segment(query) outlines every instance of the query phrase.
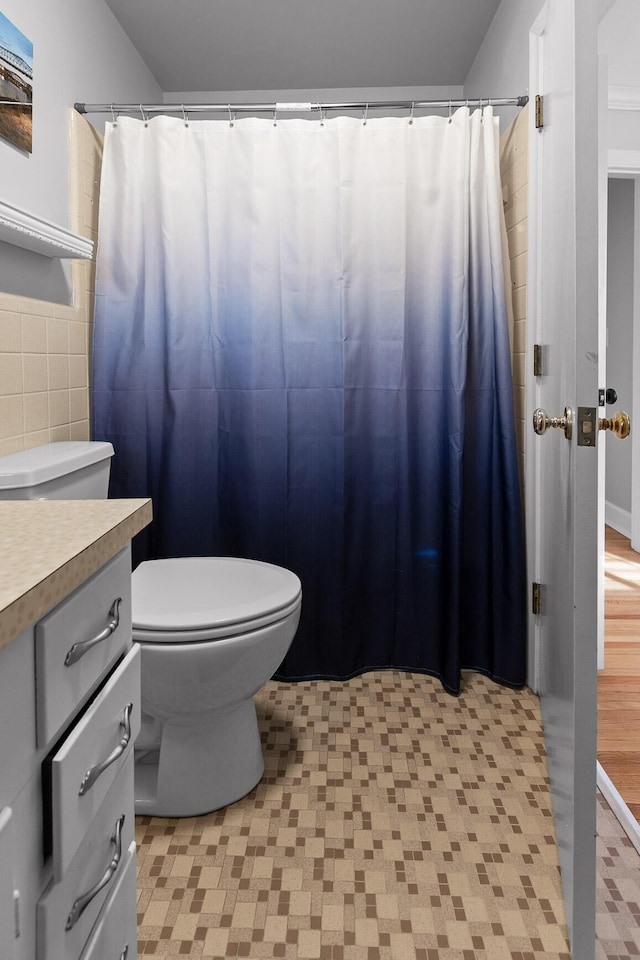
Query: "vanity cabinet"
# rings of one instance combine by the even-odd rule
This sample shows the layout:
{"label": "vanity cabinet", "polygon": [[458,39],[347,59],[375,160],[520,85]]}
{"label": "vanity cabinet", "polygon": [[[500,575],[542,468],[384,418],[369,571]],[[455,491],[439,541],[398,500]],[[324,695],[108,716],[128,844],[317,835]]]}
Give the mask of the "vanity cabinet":
{"label": "vanity cabinet", "polygon": [[7,944],[6,960],[13,960],[14,956],[13,947],[13,942],[15,938],[15,926],[13,896],[12,847],[12,811],[10,807],[0,808],[0,944]]}
{"label": "vanity cabinet", "polygon": [[140,650],[131,640],[131,562],[128,544],[0,650],[0,958],[6,960],[133,960],[137,957],[133,771],[133,744],[140,727]]}

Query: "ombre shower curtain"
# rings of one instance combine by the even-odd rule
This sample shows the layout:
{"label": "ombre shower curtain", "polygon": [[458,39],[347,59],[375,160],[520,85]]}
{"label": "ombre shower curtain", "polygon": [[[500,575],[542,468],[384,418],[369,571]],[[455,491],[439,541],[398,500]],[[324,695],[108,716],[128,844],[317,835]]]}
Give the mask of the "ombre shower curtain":
{"label": "ombre shower curtain", "polygon": [[101,189],[93,371],[93,436],[114,443],[111,496],[154,498],[154,524],[138,545],[138,556],[233,555],[274,562],[297,572],[304,586],[300,631],[277,675],[282,679],[346,678],[377,667],[433,673],[453,694],[460,691],[461,669],[477,670],[514,687],[525,683],[524,562],[502,256],[497,122],[490,109],[471,113],[463,107],[450,118],[378,119],[191,121],[161,116],[148,122],[122,117],[107,125]]}

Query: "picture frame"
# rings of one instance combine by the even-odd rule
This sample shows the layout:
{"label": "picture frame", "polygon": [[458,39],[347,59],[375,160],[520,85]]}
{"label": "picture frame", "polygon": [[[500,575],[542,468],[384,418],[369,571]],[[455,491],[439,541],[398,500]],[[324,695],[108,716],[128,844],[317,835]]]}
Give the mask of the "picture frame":
{"label": "picture frame", "polygon": [[0,137],[28,154],[32,153],[33,44],[0,10]]}

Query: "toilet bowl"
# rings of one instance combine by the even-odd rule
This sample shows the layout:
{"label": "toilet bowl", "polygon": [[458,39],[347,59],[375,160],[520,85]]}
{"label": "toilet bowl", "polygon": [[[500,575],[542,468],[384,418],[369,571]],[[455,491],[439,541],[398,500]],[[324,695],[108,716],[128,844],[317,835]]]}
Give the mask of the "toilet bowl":
{"label": "toilet bowl", "polygon": [[[141,645],[143,726],[135,745],[135,791],[136,813],[170,817],[193,816],[226,806],[248,793],[262,777],[264,764],[253,695],[272,676],[286,654],[296,632],[301,610],[301,583],[295,574],[275,565],[237,558],[203,557],[142,562],[132,577],[133,639]],[[59,499],[104,499],[107,494],[112,444],[103,442],[63,441],[0,457],[0,500]]]}
{"label": "toilet bowl", "polygon": [[141,645],[143,727],[135,746],[136,814],[175,817],[194,816],[226,806],[250,792],[263,776],[264,762],[253,696],[278,668],[295,635],[301,608],[301,583],[295,574],[276,565],[236,558],[204,557],[149,561],[143,563],[133,572],[132,591],[133,640]]}

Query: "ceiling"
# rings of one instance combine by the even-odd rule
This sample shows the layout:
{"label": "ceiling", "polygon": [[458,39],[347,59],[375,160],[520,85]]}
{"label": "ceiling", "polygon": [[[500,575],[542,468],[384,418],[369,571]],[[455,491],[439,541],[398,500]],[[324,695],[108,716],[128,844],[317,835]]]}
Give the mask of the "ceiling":
{"label": "ceiling", "polygon": [[462,85],[501,0],[277,0],[106,0],[163,91],[283,90],[367,87]]}

